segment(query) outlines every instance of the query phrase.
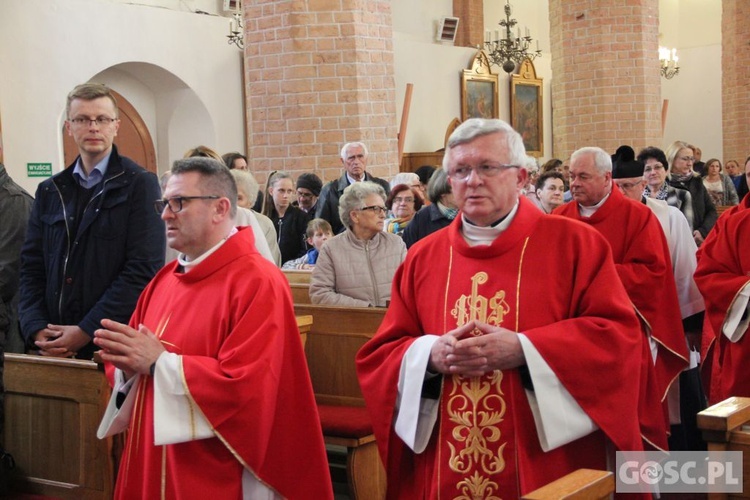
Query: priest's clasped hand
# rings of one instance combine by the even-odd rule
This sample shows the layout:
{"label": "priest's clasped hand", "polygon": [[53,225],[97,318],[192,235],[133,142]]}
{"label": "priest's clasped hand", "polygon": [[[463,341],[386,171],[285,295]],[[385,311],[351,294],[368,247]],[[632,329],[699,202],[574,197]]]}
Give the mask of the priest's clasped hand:
{"label": "priest's clasped hand", "polygon": [[480,376],[489,371],[511,369],[525,364],[525,359],[517,333],[507,329],[475,321],[472,321],[443,335],[433,344],[430,356],[429,369],[445,374],[460,374],[466,376]]}
{"label": "priest's clasped hand", "polygon": [[148,374],[151,366],[165,350],[161,342],[149,329],[142,325],[136,330],[124,324],[103,318],[102,323],[103,328],[95,331],[94,343],[101,348],[101,357],[104,361],[109,362],[123,371],[128,379],[138,373],[143,374]]}

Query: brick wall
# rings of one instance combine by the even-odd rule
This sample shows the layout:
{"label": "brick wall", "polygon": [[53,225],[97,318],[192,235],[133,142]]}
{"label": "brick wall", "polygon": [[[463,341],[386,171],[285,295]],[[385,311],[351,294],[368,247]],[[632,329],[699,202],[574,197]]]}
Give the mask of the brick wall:
{"label": "brick wall", "polygon": [[746,0],[723,0],[722,23],[722,93],[723,153],[724,162],[730,159],[736,159],[742,166],[750,150],[750,123],[747,119],[750,115],[750,48],[750,3]]}
{"label": "brick wall", "polygon": [[460,18],[455,44],[456,46],[471,47],[481,46],[484,41],[484,11],[483,0],[453,0],[453,16]]}
{"label": "brick wall", "polygon": [[367,170],[378,177],[388,177],[398,172],[397,155],[397,136],[390,0],[244,0],[246,100],[250,167],[261,182],[271,170],[285,170],[295,176],[304,171],[314,171],[327,181],[338,177],[342,170],[339,153],[344,143],[354,141],[366,142],[370,153]]}
{"label": "brick wall", "polygon": [[621,144],[630,144],[636,151],[647,145],[661,145],[661,93],[658,56],[658,0],[550,0],[549,5],[551,50],[553,79],[551,85],[553,117],[553,157],[566,158],[576,149],[585,146],[598,146],[613,153]]}

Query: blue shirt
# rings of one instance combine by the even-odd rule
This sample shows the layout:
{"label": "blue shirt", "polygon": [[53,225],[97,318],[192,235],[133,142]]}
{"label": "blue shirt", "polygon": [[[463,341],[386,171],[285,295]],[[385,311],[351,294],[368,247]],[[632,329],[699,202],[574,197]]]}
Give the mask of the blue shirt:
{"label": "blue shirt", "polygon": [[90,175],[87,175],[82,165],[80,157],[77,160],[72,174],[82,188],[90,189],[95,186],[100,182],[101,182],[106,173],[108,164],[111,154],[111,149],[110,153],[105,156],[101,161],[96,164]]}

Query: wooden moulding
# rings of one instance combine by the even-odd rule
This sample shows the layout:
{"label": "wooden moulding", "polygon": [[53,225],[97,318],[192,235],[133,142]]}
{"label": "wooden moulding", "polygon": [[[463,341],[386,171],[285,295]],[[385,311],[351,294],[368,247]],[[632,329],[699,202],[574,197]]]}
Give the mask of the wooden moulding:
{"label": "wooden moulding", "polygon": [[614,492],[615,486],[614,476],[612,472],[588,469],[579,469],[522,497],[525,500],[547,500],[551,499],[580,500],[586,500],[608,498]]}

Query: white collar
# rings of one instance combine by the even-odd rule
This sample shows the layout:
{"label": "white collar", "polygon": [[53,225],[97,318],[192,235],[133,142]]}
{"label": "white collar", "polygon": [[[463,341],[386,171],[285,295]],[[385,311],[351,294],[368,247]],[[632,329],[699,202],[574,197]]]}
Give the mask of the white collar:
{"label": "white collar", "polygon": [[599,208],[604,204],[611,194],[611,190],[602,200],[596,204],[592,206],[586,207],[579,204],[578,205],[580,215],[585,218],[588,218],[594,215]]}
{"label": "white collar", "polygon": [[217,244],[202,254],[198,257],[191,261],[187,260],[187,257],[182,253],[179,254],[177,259],[179,264],[183,269],[186,274],[188,272],[206,259],[228,240],[228,239],[239,231],[236,227],[232,227],[232,229],[228,235],[217,243]]}
{"label": "white collar", "polygon": [[468,222],[462,212],[462,234],[466,242],[471,246],[490,246],[496,238],[505,230],[509,227],[517,212],[519,204],[518,199],[515,205],[506,217],[501,221],[495,225],[486,227],[477,226]]}

